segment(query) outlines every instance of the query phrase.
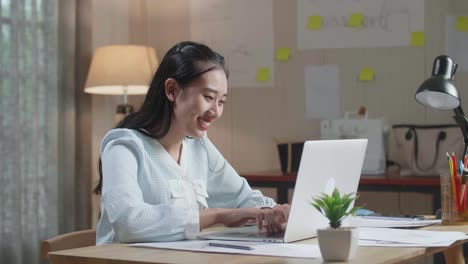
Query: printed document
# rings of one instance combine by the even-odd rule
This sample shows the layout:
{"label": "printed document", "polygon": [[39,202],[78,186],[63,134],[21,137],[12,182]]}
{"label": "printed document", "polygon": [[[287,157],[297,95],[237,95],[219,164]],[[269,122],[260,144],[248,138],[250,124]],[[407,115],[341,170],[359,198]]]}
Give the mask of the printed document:
{"label": "printed document", "polygon": [[375,219],[357,216],[351,216],[346,219],[346,226],[369,227],[380,227],[391,228],[414,227],[420,227],[427,226],[439,223],[442,221],[440,219],[434,220],[393,220],[390,218]]}
{"label": "printed document", "polygon": [[[214,240],[188,240],[184,241],[170,242],[144,243],[131,244],[130,246],[155,248],[162,249],[168,249],[192,251],[203,252],[227,253],[234,254],[260,255],[267,256],[290,257],[301,258],[321,258],[320,250],[318,244],[296,244],[276,243],[254,242],[228,241]],[[209,246],[210,243],[214,243],[232,245],[242,247],[248,247],[252,250],[238,249],[227,247]]]}
{"label": "printed document", "polygon": [[421,230],[403,229],[381,228],[360,228],[359,239],[360,237],[359,246],[383,246],[398,247],[434,247],[447,246],[458,240],[466,239],[467,235],[462,232],[442,231],[431,231]]}

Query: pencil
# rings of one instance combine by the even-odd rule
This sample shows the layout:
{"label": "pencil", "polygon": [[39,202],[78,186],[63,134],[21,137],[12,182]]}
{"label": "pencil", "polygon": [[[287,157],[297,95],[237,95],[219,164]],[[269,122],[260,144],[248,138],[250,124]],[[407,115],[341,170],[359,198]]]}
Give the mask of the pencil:
{"label": "pencil", "polygon": [[462,176],[462,210],[465,211],[466,209],[466,185],[468,177],[468,168],[465,167]]}
{"label": "pencil", "polygon": [[461,210],[460,197],[459,186],[458,188],[459,181],[457,178],[456,170],[456,166],[454,161],[454,157],[449,155],[448,152],[446,154],[448,158],[449,162],[450,172],[451,180],[453,195],[457,209],[459,212]]}

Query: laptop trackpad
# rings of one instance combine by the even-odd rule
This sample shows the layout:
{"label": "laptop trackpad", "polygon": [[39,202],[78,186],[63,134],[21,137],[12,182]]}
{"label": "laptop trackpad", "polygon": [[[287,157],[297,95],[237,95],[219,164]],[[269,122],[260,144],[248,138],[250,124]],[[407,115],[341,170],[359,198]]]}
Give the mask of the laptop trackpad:
{"label": "laptop trackpad", "polygon": [[284,235],[284,231],[279,233],[269,234],[263,231],[258,230],[257,226],[247,226],[249,227],[230,228],[226,230],[221,232],[217,232],[199,236],[199,238],[206,239],[234,240],[247,241],[258,241],[279,242],[283,242]]}

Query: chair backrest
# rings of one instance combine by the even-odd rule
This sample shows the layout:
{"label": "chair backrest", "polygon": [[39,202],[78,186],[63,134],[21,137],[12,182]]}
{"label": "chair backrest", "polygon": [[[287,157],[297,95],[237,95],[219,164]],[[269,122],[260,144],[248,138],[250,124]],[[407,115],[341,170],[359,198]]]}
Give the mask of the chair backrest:
{"label": "chair backrest", "polygon": [[41,241],[41,259],[48,259],[48,252],[70,249],[82,247],[92,246],[96,245],[96,230],[92,229],[84,230],[63,234],[52,238],[47,240]]}

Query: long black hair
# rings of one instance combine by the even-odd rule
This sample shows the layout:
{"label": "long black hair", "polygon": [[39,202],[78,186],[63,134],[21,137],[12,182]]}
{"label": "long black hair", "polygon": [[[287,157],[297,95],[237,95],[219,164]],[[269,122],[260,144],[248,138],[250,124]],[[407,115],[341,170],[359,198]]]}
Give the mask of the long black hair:
{"label": "long black hair", "polygon": [[[152,138],[159,139],[163,137],[167,134],[171,124],[173,107],[172,102],[169,101],[165,93],[165,81],[170,78],[174,78],[182,89],[186,88],[190,83],[198,78],[203,74],[214,69],[222,69],[228,78],[229,74],[223,57],[219,54],[207,46],[196,42],[185,41],[177,44],[168,51],[163,58],[151,82],[143,103],[138,111],[125,117],[115,128],[120,128],[137,129]],[[101,194],[103,181],[102,172],[102,163],[100,158],[99,163],[99,181],[94,190],[94,194]]]}

